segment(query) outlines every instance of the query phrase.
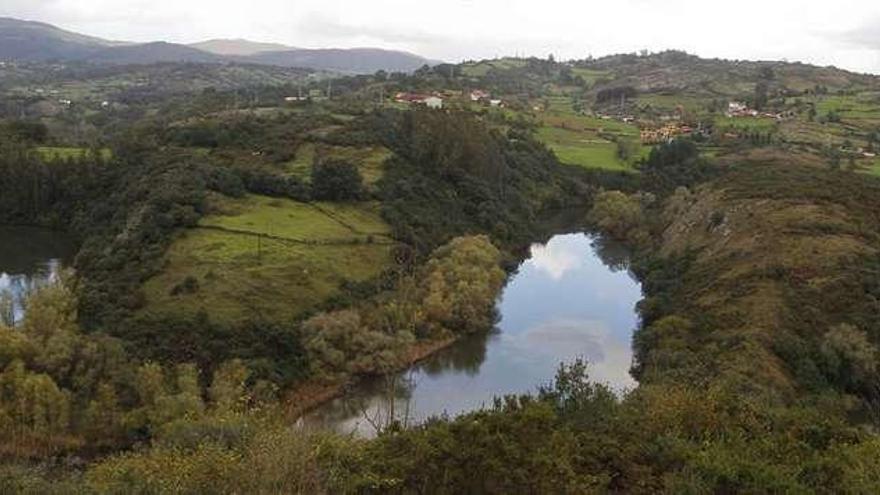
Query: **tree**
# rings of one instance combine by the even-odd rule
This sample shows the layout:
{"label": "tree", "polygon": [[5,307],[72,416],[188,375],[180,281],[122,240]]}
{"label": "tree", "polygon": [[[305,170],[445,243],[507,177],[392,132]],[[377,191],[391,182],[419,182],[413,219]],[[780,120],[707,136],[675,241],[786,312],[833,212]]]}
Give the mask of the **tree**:
{"label": "tree", "polygon": [[7,290],[0,290],[0,325],[4,325],[10,327],[14,327],[16,323],[15,299],[11,291]]}
{"label": "tree", "polygon": [[662,144],[653,148],[647,159],[638,165],[643,174],[643,184],[647,190],[670,195],[678,186],[691,187],[714,176],[716,169],[700,156],[699,149],[695,143],[687,139],[677,139],[671,142]]}
{"label": "tree", "polygon": [[317,200],[338,201],[354,201],[363,199],[364,193],[363,179],[357,167],[348,162],[332,160],[314,164],[311,175],[312,181],[311,186],[312,198]]}
{"label": "tree", "polygon": [[636,195],[628,195],[620,191],[603,191],[596,196],[593,206],[589,214],[589,219],[605,232],[618,239],[624,240],[632,239],[635,234],[642,231],[640,228],[644,221],[644,217],[640,198]]}
{"label": "tree", "polygon": [[471,333],[482,330],[488,330],[494,322],[494,305],[505,279],[505,272],[500,268],[501,254],[486,235],[456,238],[436,250],[427,264],[421,284],[421,296],[427,333],[437,335],[445,332],[460,333]]}
{"label": "tree", "polygon": [[762,80],[757,83],[755,89],[753,104],[754,108],[758,110],[763,110],[766,106],[768,102],[768,96],[769,88],[767,82]]}
{"label": "tree", "polygon": [[405,331],[392,334],[372,329],[363,324],[359,313],[354,310],[344,310],[331,313],[320,313],[304,323],[303,330],[306,335],[305,346],[312,362],[314,372],[320,376],[331,377],[341,374],[359,374],[388,373],[402,363],[402,351],[412,338],[411,334]]}
{"label": "tree", "polygon": [[617,139],[616,143],[617,155],[620,160],[627,163],[631,162],[633,159],[637,158],[640,145],[638,141],[622,137]]}
{"label": "tree", "polygon": [[107,383],[102,383],[98,386],[95,398],[90,401],[85,413],[85,431],[93,442],[108,442],[112,445],[114,438],[121,433],[122,416],[116,391],[114,385]]}
{"label": "tree", "polygon": [[251,373],[240,359],[234,359],[224,363],[215,371],[209,391],[209,397],[215,410],[224,411],[232,411],[247,403],[247,381]]}
{"label": "tree", "polygon": [[821,346],[821,353],[824,359],[826,371],[835,381],[849,387],[870,387],[876,383],[878,368],[878,350],[870,341],[866,333],[851,325],[841,324],[832,328],[826,333]]}

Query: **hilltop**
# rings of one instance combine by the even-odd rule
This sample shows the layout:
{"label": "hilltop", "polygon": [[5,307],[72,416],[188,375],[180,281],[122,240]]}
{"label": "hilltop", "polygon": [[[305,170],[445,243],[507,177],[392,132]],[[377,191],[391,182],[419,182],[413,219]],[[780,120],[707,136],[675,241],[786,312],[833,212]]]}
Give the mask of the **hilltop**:
{"label": "hilltop", "polygon": [[201,42],[193,43],[187,46],[217,55],[226,56],[248,56],[266,52],[296,50],[297,48],[278,43],[270,43],[256,42],[244,39],[213,39]]}
{"label": "hilltop", "polygon": [[412,71],[431,62],[415,54],[371,48],[345,49],[298,49],[279,44],[257,43],[245,40],[213,40],[187,45],[159,41],[144,43],[116,42],[67,31],[49,24],[8,18],[0,18],[0,60],[40,62],[87,62],[97,64],[146,64],[166,62],[240,63],[327,70],[356,74],[380,71]]}

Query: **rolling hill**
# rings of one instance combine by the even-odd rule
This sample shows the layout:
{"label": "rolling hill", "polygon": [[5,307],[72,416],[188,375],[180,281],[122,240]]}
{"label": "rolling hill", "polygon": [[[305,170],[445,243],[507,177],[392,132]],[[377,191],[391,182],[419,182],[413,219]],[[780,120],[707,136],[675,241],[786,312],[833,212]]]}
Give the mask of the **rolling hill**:
{"label": "rolling hill", "polygon": [[243,63],[335,71],[346,73],[372,73],[380,70],[409,72],[431,62],[411,53],[370,48],[342,49],[298,49],[279,44],[254,42],[246,40],[213,40],[187,45],[164,42],[134,43],[111,41],[67,31],[45,23],[6,18],[0,18],[0,59],[26,61],[89,62],[99,64],[148,64],[164,62]]}
{"label": "rolling hill", "polygon": [[369,48],[358,48],[354,49],[302,49],[259,53],[242,59],[246,62],[291,67],[296,67],[353,73],[373,73],[379,70],[395,72],[411,72],[431,62],[427,59],[410,53]]}
{"label": "rolling hill", "polygon": [[122,43],[110,41],[66,31],[48,24],[0,17],[0,59],[8,59],[38,61],[56,60],[67,60],[87,58],[104,49],[122,45]]}
{"label": "rolling hill", "polygon": [[292,50],[296,50],[297,48],[277,43],[270,43],[256,42],[244,39],[214,39],[188,45],[193,48],[221,56],[249,56],[267,52],[273,52]]}
{"label": "rolling hill", "polygon": [[225,62],[223,57],[184,45],[162,42],[150,43],[111,47],[98,51],[89,56],[88,60],[100,63],[123,64],[149,64],[163,62],[182,62],[215,63]]}

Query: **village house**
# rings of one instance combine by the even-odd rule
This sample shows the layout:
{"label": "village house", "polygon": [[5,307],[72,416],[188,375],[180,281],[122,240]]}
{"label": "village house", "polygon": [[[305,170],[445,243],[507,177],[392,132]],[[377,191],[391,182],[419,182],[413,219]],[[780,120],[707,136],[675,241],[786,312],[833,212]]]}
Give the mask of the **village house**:
{"label": "village house", "polygon": [[439,97],[435,96],[431,96],[424,99],[423,104],[432,109],[443,109],[443,99]]}
{"label": "village house", "polygon": [[490,99],[491,95],[487,92],[482,90],[475,90],[470,93],[470,98],[472,102],[477,102]]}
{"label": "village house", "polygon": [[739,102],[729,102],[728,106],[727,117],[757,117],[760,113],[756,110],[750,109],[745,103]]}
{"label": "village house", "polygon": [[440,97],[435,95],[427,95],[403,92],[395,94],[395,101],[399,103],[417,104],[421,104],[433,109],[442,109],[444,100]]}
{"label": "village house", "polygon": [[680,135],[692,134],[695,130],[689,126],[670,123],[658,128],[645,128],[640,131],[640,136],[642,144],[657,144],[671,141]]}

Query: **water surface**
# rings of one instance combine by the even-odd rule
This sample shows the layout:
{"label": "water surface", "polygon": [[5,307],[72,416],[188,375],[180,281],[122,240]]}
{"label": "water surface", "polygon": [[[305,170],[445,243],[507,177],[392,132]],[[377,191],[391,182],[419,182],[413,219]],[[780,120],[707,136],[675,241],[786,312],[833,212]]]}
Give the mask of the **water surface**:
{"label": "water surface", "polygon": [[[27,227],[8,227],[0,226],[0,298],[11,297],[13,306],[12,313],[16,322],[20,321],[24,315],[23,300],[29,292],[42,285],[56,279],[61,270],[71,259],[75,251],[74,243],[64,234],[51,230]],[[4,316],[9,320],[9,315]]]}
{"label": "water surface", "polygon": [[369,380],[357,385],[344,397],[328,403],[303,419],[302,423],[311,427],[327,427],[344,433],[355,432],[369,437],[392,417],[407,424],[415,424],[433,416],[445,414],[452,416],[491,405],[493,397],[532,392],[552,379],[560,363],[583,357],[589,361],[591,378],[621,391],[635,387],[635,382],[629,374],[632,359],[631,338],[639,322],[634,307],[642,297],[640,285],[627,269],[627,252],[620,246],[585,233],[554,236],[546,245],[532,245],[530,258],[522,264],[505,289],[497,308],[501,319],[496,329],[488,334],[472,336],[418,364],[406,372],[389,378]]}

